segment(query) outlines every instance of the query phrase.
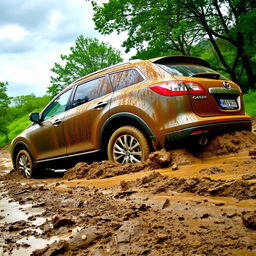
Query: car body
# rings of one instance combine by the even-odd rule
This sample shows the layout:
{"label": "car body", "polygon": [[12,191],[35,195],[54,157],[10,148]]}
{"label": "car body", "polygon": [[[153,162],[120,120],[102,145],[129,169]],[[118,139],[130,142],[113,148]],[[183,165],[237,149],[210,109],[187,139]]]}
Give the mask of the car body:
{"label": "car body", "polygon": [[31,177],[39,166],[51,167],[55,166],[64,167],[72,160],[93,153],[101,152],[112,161],[123,163],[145,161],[150,151],[166,148],[168,149],[182,142],[196,141],[201,144],[206,144],[209,137],[215,134],[237,130],[251,130],[251,118],[245,113],[242,92],[239,86],[211,69],[209,63],[201,59],[188,56],[171,56],[145,60],[135,60],[115,65],[86,76],[79,79],[66,88],[51,101],[41,113],[31,113],[30,118],[33,122],[31,126],[24,131],[12,141],[11,152],[14,168],[22,172],[25,177]]}

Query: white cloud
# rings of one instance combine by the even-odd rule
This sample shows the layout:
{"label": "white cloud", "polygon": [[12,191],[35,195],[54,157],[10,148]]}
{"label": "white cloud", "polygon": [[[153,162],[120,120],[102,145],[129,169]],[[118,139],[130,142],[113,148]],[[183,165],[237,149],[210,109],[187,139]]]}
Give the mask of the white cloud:
{"label": "white cloud", "polygon": [[[9,81],[8,93],[12,96],[34,93],[37,95],[42,95],[46,93],[47,88],[50,84],[51,69],[55,62],[61,63],[60,54],[69,54],[69,49],[74,43],[76,38],[82,34],[87,37],[95,37],[102,41],[106,42],[125,53],[121,46],[126,36],[125,34],[118,35],[102,36],[94,29],[93,12],[90,1],[80,0],[64,0],[60,1],[44,0],[28,0],[24,1],[16,0],[11,0],[7,1],[0,1],[0,8],[1,12],[0,19],[0,81]],[[130,54],[125,57],[126,61],[132,55]]]}
{"label": "white cloud", "polygon": [[52,10],[50,16],[49,29],[52,30],[53,30],[57,29],[60,24],[64,19],[64,18],[61,11],[59,10]]}
{"label": "white cloud", "polygon": [[13,40],[15,41],[19,41],[23,39],[29,34],[27,30],[22,27],[18,25],[14,24],[16,25],[7,25],[0,28],[0,40],[5,39]]}

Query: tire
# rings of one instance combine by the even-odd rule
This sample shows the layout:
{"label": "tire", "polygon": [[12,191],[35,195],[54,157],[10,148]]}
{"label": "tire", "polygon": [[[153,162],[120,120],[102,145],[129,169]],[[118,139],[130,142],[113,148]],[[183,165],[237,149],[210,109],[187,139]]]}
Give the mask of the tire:
{"label": "tire", "polygon": [[138,129],[132,126],[123,126],[115,131],[110,138],[107,149],[108,159],[113,162],[120,163],[134,163],[146,161],[150,152],[150,147],[148,142],[144,134]]}
{"label": "tire", "polygon": [[36,172],[36,168],[30,155],[26,150],[20,150],[16,158],[16,168],[19,173],[24,177],[28,179],[34,177]]}

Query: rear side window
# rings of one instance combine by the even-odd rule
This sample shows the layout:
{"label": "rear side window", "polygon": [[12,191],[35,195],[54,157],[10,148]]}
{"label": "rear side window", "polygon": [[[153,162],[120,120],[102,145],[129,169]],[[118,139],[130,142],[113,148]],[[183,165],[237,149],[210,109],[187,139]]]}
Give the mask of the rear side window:
{"label": "rear side window", "polygon": [[144,79],[139,72],[135,69],[128,69],[130,70],[125,70],[114,73],[109,75],[114,91],[119,90],[123,88],[127,87],[131,85],[136,84],[144,80]]}
{"label": "rear side window", "polygon": [[106,83],[106,81],[105,77],[101,77],[84,83],[77,86],[77,88],[74,97],[72,106],[75,107],[90,101],[94,99],[98,98],[107,94],[111,91],[108,83]]}
{"label": "rear side window", "polygon": [[226,78],[215,71],[207,67],[199,65],[181,64],[168,63],[164,64],[156,64],[159,66],[169,73],[172,74],[182,76],[198,77],[196,76],[200,77],[200,74],[204,73],[215,74],[218,76],[218,79],[228,79]]}

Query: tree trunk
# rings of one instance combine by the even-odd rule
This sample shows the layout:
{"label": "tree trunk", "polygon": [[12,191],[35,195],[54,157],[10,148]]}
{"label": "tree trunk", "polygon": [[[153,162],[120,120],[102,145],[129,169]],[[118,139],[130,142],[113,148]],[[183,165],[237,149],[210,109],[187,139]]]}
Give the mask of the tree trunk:
{"label": "tree trunk", "polygon": [[233,82],[237,83],[239,82],[234,70],[233,71],[225,60],[221,52],[221,51],[213,37],[211,33],[207,31],[209,38],[209,39],[215,50],[217,54],[219,59],[231,77],[232,81],[235,81]]}
{"label": "tree trunk", "polygon": [[255,89],[256,89],[256,84],[255,82],[256,78],[253,72],[250,61],[247,55],[245,54],[243,54],[242,57],[242,61],[247,77],[248,84],[248,88]]}

